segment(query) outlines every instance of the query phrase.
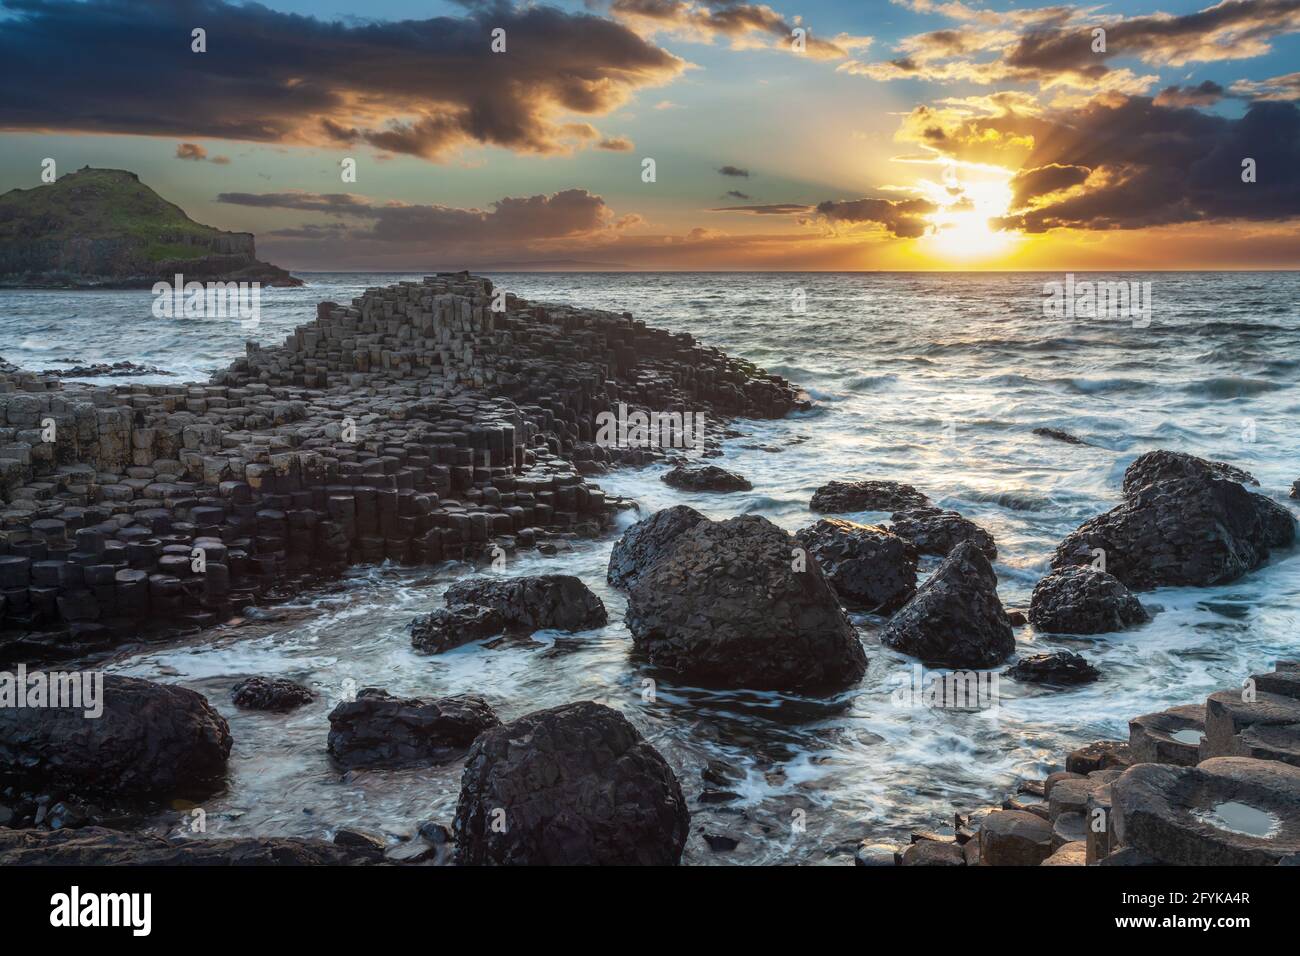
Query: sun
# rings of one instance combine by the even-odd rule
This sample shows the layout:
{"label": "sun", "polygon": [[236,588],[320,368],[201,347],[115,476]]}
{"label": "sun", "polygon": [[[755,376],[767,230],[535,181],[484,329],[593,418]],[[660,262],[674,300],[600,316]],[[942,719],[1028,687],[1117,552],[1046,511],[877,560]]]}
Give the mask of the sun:
{"label": "sun", "polygon": [[950,175],[944,184],[926,183],[928,196],[939,208],[927,218],[932,228],[921,241],[922,249],[935,258],[950,261],[973,261],[993,258],[1007,254],[1019,238],[1016,233],[992,228],[990,220],[1006,215],[1012,201],[1008,178],[1001,177],[957,183],[955,175]]}

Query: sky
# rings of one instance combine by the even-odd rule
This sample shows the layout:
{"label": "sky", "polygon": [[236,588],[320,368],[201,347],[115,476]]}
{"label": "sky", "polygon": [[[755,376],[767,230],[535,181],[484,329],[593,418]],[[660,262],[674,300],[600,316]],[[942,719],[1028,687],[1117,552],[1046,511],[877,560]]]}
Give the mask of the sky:
{"label": "sky", "polygon": [[1300,0],[1136,0],[1099,4],[955,0],[773,0],[592,0],[554,3],[289,0],[259,4],[198,0],[0,0],[0,191],[38,186],[46,158],[63,174],[84,166],[127,169],[203,224],[256,234],[259,257],[296,271],[548,268],[669,270],[1274,269],[1300,265]]}

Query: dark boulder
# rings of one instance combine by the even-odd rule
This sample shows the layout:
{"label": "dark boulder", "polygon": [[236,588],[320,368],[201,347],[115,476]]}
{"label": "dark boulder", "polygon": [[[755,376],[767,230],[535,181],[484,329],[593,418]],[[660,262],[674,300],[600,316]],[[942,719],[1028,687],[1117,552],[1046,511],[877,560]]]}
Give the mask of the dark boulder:
{"label": "dark boulder", "polygon": [[666,554],[639,576],[629,592],[626,620],[636,646],[652,663],[678,672],[683,678],[709,685],[786,690],[839,688],[859,680],[866,670],[866,657],[855,631],[818,564],[801,555],[794,538],[762,516],[745,515],[718,522],[702,523],[678,536]]}
{"label": "dark boulder", "polygon": [[254,676],[245,679],[236,684],[232,690],[231,700],[237,706],[245,709],[284,712],[309,703],[315,698],[307,687],[284,678],[270,678],[259,676]]}
{"label": "dark boulder", "polygon": [[0,707],[0,785],[13,784],[28,789],[51,789],[83,796],[106,796],[127,800],[206,796],[222,788],[232,741],[226,720],[198,692],[131,677],[104,675],[101,715],[87,718],[84,708],[26,707]]}
{"label": "dark boulder", "polygon": [[1126,468],[1122,484],[1122,490],[1125,497],[1130,497],[1145,487],[1159,482],[1184,478],[1210,478],[1245,484],[1258,485],[1258,481],[1249,473],[1227,463],[1207,460],[1188,454],[1161,449],[1146,453],[1138,457]]}
{"label": "dark boulder", "polygon": [[707,465],[693,467],[680,464],[662,476],[662,480],[670,486],[680,490],[697,491],[731,492],[752,490],[752,484],[742,476],[713,465]]}
{"label": "dark boulder", "polygon": [[1087,683],[1097,680],[1101,673],[1078,653],[1060,652],[1050,654],[1034,655],[1021,659],[1005,671],[1005,675],[1021,682],[1066,685]]}
{"label": "dark boulder", "polygon": [[1150,620],[1149,615],[1141,604],[1117,578],[1110,574],[1087,565],[1061,567],[1039,581],[1032,592],[1028,620],[1039,632],[1073,634],[1097,634],[1118,631]]}
{"label": "dark boulder", "polygon": [[483,731],[501,724],[485,699],[474,695],[460,695],[433,700],[393,697],[382,689],[368,688],[358,692],[355,700],[339,703],[329,715],[330,728],[327,744],[328,753],[344,768],[387,768],[444,763],[457,758]]}
{"label": "dark boulder", "polygon": [[680,534],[709,519],[694,509],[683,505],[661,510],[629,527],[611,551],[607,575],[608,583],[621,588],[631,587],[638,574],[652,564],[667,551]]}
{"label": "dark boulder", "polygon": [[1059,441],[1065,443],[1079,445],[1090,445],[1091,443],[1085,441],[1069,433],[1059,429],[1048,427],[1037,427],[1032,430],[1033,434]]}
{"label": "dark boulder", "polygon": [[967,541],[957,545],[919,589],[916,594],[887,624],[881,635],[881,644],[939,666],[976,668],[991,667],[1003,661],[1014,652],[1015,644],[1011,626],[997,593],[997,577],[987,559],[973,542]]}
{"label": "dark boulder", "polygon": [[68,830],[0,830],[0,867],[28,866],[244,866],[367,865],[378,861],[378,855],[363,848],[343,846],[316,839],[282,838],[215,838],[167,839],[153,835],[95,827]]}
{"label": "dark boulder", "polygon": [[412,621],[410,627],[412,644],[416,649],[430,653],[440,653],[468,643],[501,634],[506,628],[506,618],[500,611],[474,604],[463,604],[448,608],[439,608]]}
{"label": "dark boulder", "polygon": [[991,534],[957,512],[933,508],[917,508],[894,513],[891,517],[890,531],[910,541],[919,554],[930,554],[946,557],[958,543],[968,540],[974,542],[990,561],[996,560],[998,555],[997,547]]}
{"label": "dark boulder", "polygon": [[689,827],[689,811],[675,775],[663,758],[617,710],[588,701],[534,712],[481,735],[468,754],[453,826],[460,864],[531,865],[673,865],[679,861]]}
{"label": "dark boulder", "polygon": [[797,532],[795,538],[815,560],[844,604],[881,613],[892,612],[908,600],[916,591],[916,553],[909,543],[885,528],[863,525],[841,519],[827,518]]}
{"label": "dark boulder", "polygon": [[578,578],[571,575],[550,574],[503,578],[479,578],[456,583],[447,590],[445,600],[448,607],[453,609],[461,605],[475,605],[492,609],[502,615],[508,629],[531,632],[543,629],[555,629],[572,632],[599,627],[607,623],[607,612],[601,600]]}
{"label": "dark boulder", "polygon": [[849,482],[833,481],[823,485],[815,491],[809,506],[812,511],[823,513],[844,513],[864,511],[893,511],[929,506],[929,498],[910,485],[890,480],[861,480]]}
{"label": "dark boulder", "polygon": [[1267,561],[1271,548],[1289,546],[1294,540],[1295,520],[1283,506],[1246,490],[1239,483],[1215,477],[1195,476],[1156,481],[1139,486],[1120,506],[1085,522],[1058,545],[1052,563],[1053,569],[1092,563],[1099,553],[1104,554],[1105,569],[1130,589],[1145,590],[1163,586],[1208,586],[1232,582]]}

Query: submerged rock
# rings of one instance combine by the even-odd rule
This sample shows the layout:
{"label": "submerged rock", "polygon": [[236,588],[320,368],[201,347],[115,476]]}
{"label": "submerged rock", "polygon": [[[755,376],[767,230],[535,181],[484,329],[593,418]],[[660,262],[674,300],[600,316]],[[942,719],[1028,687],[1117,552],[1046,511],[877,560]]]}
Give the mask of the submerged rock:
{"label": "submerged rock", "polygon": [[321,840],[293,838],[216,838],[168,839],[143,833],[126,832],[99,827],[68,830],[0,830],[0,866],[243,866],[366,865],[378,862],[378,855],[362,847],[338,845]]}
{"label": "submerged rock", "polygon": [[884,528],[857,524],[843,519],[823,519],[797,532],[795,537],[815,560],[842,601],[848,606],[883,613],[892,612],[908,600],[916,591],[916,553],[909,543]]}
{"label": "submerged rock", "polygon": [[254,676],[245,679],[236,684],[232,690],[231,699],[236,706],[247,709],[269,711],[287,711],[309,703],[315,698],[312,692],[304,686],[284,678],[269,678],[261,676]]}
{"label": "submerged rock", "polygon": [[684,465],[678,465],[662,476],[662,480],[670,486],[681,490],[698,491],[731,492],[752,490],[752,483],[742,476],[713,465],[691,467]]}
{"label": "submerged rock", "polygon": [[484,731],[501,723],[484,699],[475,695],[460,695],[433,700],[418,698],[397,698],[378,688],[366,688],[357,693],[356,700],[339,703],[329,715],[330,728],[327,744],[328,753],[344,768],[390,768],[447,762],[459,756]]}
{"label": "submerged rock", "polygon": [[678,863],[687,835],[690,814],[675,775],[661,756],[617,710],[587,701],[534,712],[486,733],[476,741],[467,758],[453,827],[460,864],[533,865],[670,865]]}
{"label": "submerged rock", "polygon": [[107,796],[129,800],[206,796],[223,786],[232,740],[227,723],[202,695],[185,688],[111,674],[103,676],[103,714],[90,719],[83,708],[0,707],[0,785],[10,784],[29,789],[50,789],[86,796]]}
{"label": "submerged rock", "polygon": [[629,591],[626,620],[636,646],[653,664],[676,671],[685,679],[710,685],[785,690],[843,687],[860,679],[866,669],[866,657],[856,633],[817,561],[799,561],[795,539],[760,515],[745,515],[718,522],[702,523],[678,536],[666,553],[639,577]]}
{"label": "submerged rock", "polygon": [[508,629],[531,632],[543,629],[556,629],[571,632],[600,627],[607,623],[607,613],[602,601],[578,578],[571,575],[550,574],[503,578],[479,578],[457,583],[448,588],[445,597],[448,607],[453,609],[463,605],[474,605],[494,610],[502,616]]}
{"label": "submerged rock", "polygon": [[1008,676],[1022,682],[1071,685],[1091,682],[1100,678],[1100,671],[1079,654],[1067,652],[1059,652],[1050,654],[1035,655],[1019,660],[1004,673]]}
{"label": "submerged rock", "polygon": [[991,534],[957,512],[933,508],[916,508],[892,514],[890,531],[910,541],[919,553],[946,557],[957,544],[963,541],[973,541],[990,561],[996,560],[998,555],[997,547]]}
{"label": "submerged rock", "polygon": [[1113,823],[1119,843],[1172,865],[1193,866],[1272,865],[1300,851],[1300,769],[1286,764],[1241,757],[1219,757],[1206,760],[1194,768],[1148,763],[1132,767],[1112,783]]}
{"label": "submerged rock", "polygon": [[987,559],[973,541],[959,543],[920,588],[915,595],[887,624],[881,635],[881,644],[939,666],[980,668],[994,666],[1014,653],[1015,644],[1011,626],[997,594],[997,577]]}
{"label": "submerged rock", "polygon": [[1290,546],[1295,541],[1295,519],[1285,507],[1261,495],[1247,491],[1237,480],[1252,480],[1248,474],[1231,466],[1170,452],[1152,452],[1137,459],[1124,474],[1125,501],[1107,513],[1088,520],[1061,542],[1052,561],[1053,568],[1092,563],[1099,554],[1104,556],[1106,570],[1131,589],[1144,590],[1162,586],[1208,586],[1231,582],[1264,563],[1273,548]]}
{"label": "submerged rock", "polygon": [[1146,610],[1121,582],[1111,574],[1086,565],[1073,565],[1058,569],[1039,581],[1033,591],[1028,615],[1030,623],[1040,632],[1074,634],[1096,634],[1122,630],[1150,619]]}
{"label": "submerged rock", "polygon": [[892,511],[929,506],[929,499],[909,484],[886,480],[860,480],[849,482],[833,481],[823,485],[816,490],[810,502],[810,510],[823,513],[844,513],[864,511]]}
{"label": "submerged rock", "polygon": [[683,504],[670,508],[661,510],[629,527],[611,550],[607,575],[608,583],[621,588],[629,588],[640,574],[663,555],[680,534],[709,519],[694,509]]}
{"label": "submerged rock", "polygon": [[1071,434],[1062,430],[1049,427],[1037,427],[1032,430],[1033,434],[1070,444],[1081,445],[1090,445],[1092,444]]}
{"label": "submerged rock", "polygon": [[412,644],[416,649],[430,653],[440,653],[468,643],[501,634],[506,629],[506,618],[500,611],[475,604],[462,604],[449,608],[438,608],[413,620],[410,625]]}

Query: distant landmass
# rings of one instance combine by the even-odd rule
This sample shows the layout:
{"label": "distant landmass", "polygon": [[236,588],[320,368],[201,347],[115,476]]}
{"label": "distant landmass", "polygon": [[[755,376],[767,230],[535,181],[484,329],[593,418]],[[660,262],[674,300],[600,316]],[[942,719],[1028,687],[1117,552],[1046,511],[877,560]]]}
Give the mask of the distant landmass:
{"label": "distant landmass", "polygon": [[0,196],[0,286],[31,288],[138,288],[173,279],[178,272],[188,281],[258,282],[263,285],[296,286],[304,284],[288,272],[256,258],[253,234],[222,231],[193,221],[179,207],[163,199],[130,171],[84,167],[51,183],[28,189],[14,189]]}

